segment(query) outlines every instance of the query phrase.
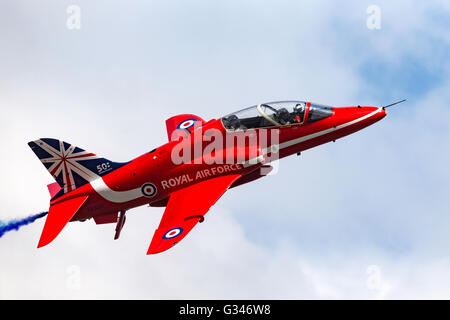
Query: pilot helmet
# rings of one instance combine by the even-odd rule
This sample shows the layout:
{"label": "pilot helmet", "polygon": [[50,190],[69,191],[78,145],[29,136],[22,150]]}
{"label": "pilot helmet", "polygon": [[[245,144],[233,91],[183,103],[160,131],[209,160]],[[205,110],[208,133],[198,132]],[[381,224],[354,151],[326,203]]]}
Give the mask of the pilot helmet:
{"label": "pilot helmet", "polygon": [[294,111],[298,113],[304,112],[306,108],[306,103],[302,102],[295,105],[297,106],[294,107]]}

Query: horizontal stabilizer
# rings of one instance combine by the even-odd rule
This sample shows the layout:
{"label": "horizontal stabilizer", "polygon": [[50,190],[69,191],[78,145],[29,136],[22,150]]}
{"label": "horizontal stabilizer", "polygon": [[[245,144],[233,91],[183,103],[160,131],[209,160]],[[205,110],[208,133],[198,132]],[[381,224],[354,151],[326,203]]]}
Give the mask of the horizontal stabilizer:
{"label": "horizontal stabilizer", "polygon": [[80,208],[87,199],[89,197],[87,196],[80,197],[68,200],[52,205],[49,210],[41,236],[39,241],[38,248],[42,247],[48,244],[54,240],[64,227],[70,220]]}

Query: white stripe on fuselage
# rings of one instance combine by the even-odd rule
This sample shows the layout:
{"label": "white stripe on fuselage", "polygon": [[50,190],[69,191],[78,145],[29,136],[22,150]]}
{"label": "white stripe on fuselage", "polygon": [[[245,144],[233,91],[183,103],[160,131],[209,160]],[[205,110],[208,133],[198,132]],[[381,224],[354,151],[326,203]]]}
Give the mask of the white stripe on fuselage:
{"label": "white stripe on fuselage", "polygon": [[[355,124],[368,118],[379,112],[381,112],[382,108],[378,108],[378,109],[364,116],[343,124],[321,131],[305,136],[287,141],[279,144],[279,149],[283,149],[294,145],[302,142],[307,141],[320,136],[330,133],[349,126]],[[264,149],[263,152],[265,155],[270,147]]]}
{"label": "white stripe on fuselage", "polygon": [[[124,191],[116,191],[109,188],[105,183],[101,177],[89,183],[93,188],[100,196],[109,201],[115,203],[122,203],[134,200],[143,196],[142,192],[140,188]],[[346,123],[318,132],[305,136],[287,141],[279,144],[279,149],[283,149],[302,142],[327,134],[349,126],[357,123],[366,119],[379,112],[381,112],[382,108],[378,108],[378,109],[364,116]],[[244,167],[255,164],[261,162],[261,155],[255,159],[251,159],[256,163],[250,161],[243,163]],[[262,152],[266,154],[269,148],[265,148]]]}
{"label": "white stripe on fuselage", "polygon": [[94,190],[102,197],[107,200],[111,202],[118,203],[122,203],[134,200],[138,198],[143,196],[140,188],[124,191],[116,191],[109,188],[105,183],[101,177],[90,183]]}

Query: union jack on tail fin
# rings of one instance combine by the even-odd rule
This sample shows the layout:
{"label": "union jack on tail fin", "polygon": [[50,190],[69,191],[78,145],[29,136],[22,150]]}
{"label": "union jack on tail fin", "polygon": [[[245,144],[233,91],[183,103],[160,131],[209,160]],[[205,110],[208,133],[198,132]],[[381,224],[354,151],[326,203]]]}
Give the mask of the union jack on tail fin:
{"label": "union jack on tail fin", "polygon": [[124,165],[126,163],[117,163],[101,157],[66,142],[60,140],[48,138],[43,138],[27,143],[59,185],[61,190],[52,196],[53,199],[57,198],[114,170]]}

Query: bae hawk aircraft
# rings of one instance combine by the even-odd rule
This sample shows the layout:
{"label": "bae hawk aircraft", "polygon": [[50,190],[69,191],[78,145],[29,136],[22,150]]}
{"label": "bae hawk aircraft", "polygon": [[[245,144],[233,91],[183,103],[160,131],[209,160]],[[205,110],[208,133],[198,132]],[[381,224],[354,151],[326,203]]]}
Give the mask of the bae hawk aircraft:
{"label": "bae hawk aircraft", "polygon": [[[154,254],[163,252],[182,240],[197,224],[204,221],[204,215],[227,190],[263,177],[271,170],[270,162],[343,137],[373,124],[386,116],[385,108],[404,101],[404,100],[382,107],[363,106],[343,107],[332,107],[304,101],[284,101],[259,104],[219,118],[206,121],[192,114],[178,115],[165,120],[169,142],[128,162],[120,163],[103,158],[64,141],[48,138],[43,138],[27,143],[56,181],[47,186],[51,197],[50,207],[38,245],[42,247],[53,241],[69,221],[82,221],[93,218],[96,224],[116,223],[114,239],[118,239],[125,222],[125,215],[128,210],[140,206],[165,207],[165,211],[151,241],[147,254]],[[230,146],[230,141],[241,141]]]}

